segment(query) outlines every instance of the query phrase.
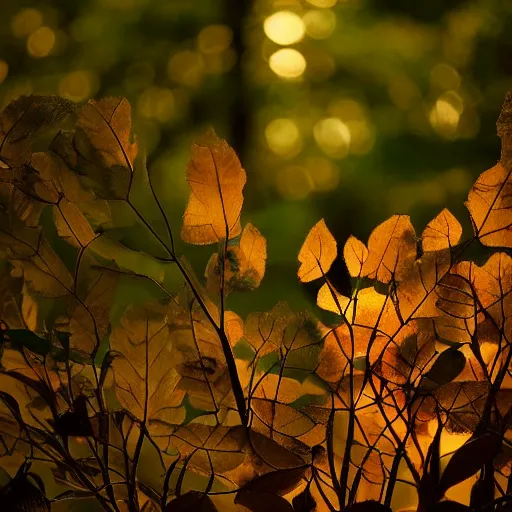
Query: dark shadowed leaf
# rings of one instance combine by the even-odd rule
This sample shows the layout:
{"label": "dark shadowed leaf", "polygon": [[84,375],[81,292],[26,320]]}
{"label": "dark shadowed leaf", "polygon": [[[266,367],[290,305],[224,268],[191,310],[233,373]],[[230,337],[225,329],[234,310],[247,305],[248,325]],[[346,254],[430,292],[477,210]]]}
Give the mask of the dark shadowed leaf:
{"label": "dark shadowed leaf", "polygon": [[289,502],[282,497],[276,495],[244,489],[238,492],[235,501],[236,504],[242,505],[252,512],[294,512],[294,510]]}
{"label": "dark shadowed leaf", "polygon": [[74,110],[75,106],[72,102],[55,96],[46,96],[31,95],[20,97],[8,105],[0,116],[0,161],[11,167],[21,165],[29,156],[32,144],[36,138],[44,130],[55,126]]}
{"label": "dark shadowed leaf", "polygon": [[217,512],[217,509],[210,498],[206,494],[196,491],[191,491],[174,499],[166,505],[164,512]]}
{"label": "dark shadowed leaf", "polygon": [[370,500],[362,502],[353,504],[353,505],[345,509],[345,512],[392,512],[391,508],[385,505],[381,504],[374,500]]}
{"label": "dark shadowed leaf", "polygon": [[239,492],[246,491],[246,490],[281,496],[290,492],[298,486],[308,466],[303,466],[295,468],[278,470],[270,472],[256,478],[245,485]]}
{"label": "dark shadowed leaf", "polygon": [[441,385],[446,384],[454,380],[462,371],[466,363],[466,358],[460,351],[455,348],[451,347],[440,354],[429,371],[424,375],[425,379],[431,380],[434,384]]}
{"label": "dark shadowed leaf", "polygon": [[436,504],[431,507],[428,512],[470,512],[470,508],[458,502],[448,500]]}
{"label": "dark shadowed leaf", "polygon": [[294,512],[313,512],[316,507],[316,502],[312,495],[310,491],[310,487],[308,485],[304,490],[292,499],[292,503]]}
{"label": "dark shadowed leaf", "polygon": [[439,489],[440,497],[450,488],[469,478],[479,471],[483,465],[493,460],[497,454],[502,444],[502,440],[499,436],[492,434],[484,434],[482,436],[470,439],[455,452],[446,467],[441,477]]}

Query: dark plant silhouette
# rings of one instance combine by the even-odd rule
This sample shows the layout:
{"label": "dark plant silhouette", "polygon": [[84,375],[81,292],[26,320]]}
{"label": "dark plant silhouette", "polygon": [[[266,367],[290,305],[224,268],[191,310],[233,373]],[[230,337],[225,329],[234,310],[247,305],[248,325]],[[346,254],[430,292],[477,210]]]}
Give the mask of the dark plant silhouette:
{"label": "dark plant silhouette", "polygon": [[[181,238],[185,243],[215,247],[202,278],[177,251],[178,241],[160,196],[165,183],[151,177],[131,132],[130,108],[125,99],[112,98],[76,105],[56,97],[26,96],[12,102],[0,116],[0,246],[3,258],[1,287],[0,464],[12,477],[0,491],[10,510],[47,510],[63,500],[95,500],[104,510],[120,512],[237,510],[290,512],[336,511],[365,512],[397,510],[398,499],[409,489],[416,498],[409,511],[507,511],[512,503],[511,448],[508,434],[512,416],[511,364],[512,347],[512,98],[509,94],[497,125],[503,148],[500,163],[480,176],[467,196],[474,234],[464,238],[459,221],[445,208],[417,235],[408,216],[395,215],[375,228],[366,244],[351,236],[340,251],[323,219],[311,229],[299,253],[299,281],[322,280],[317,306],[337,314],[337,324],[327,327],[307,312],[295,313],[284,303],[243,319],[229,309],[234,293],[258,288],[266,267],[266,240],[254,225],[241,223],[245,173],[234,151],[211,131],[194,145],[186,173],[191,192],[181,227]],[[337,257],[343,257],[351,277],[352,295],[343,297],[325,277]],[[475,246],[489,248],[485,262],[469,260]],[[470,494],[463,504],[453,500],[453,493],[469,483]],[[450,434],[462,440],[456,450],[446,450],[445,441]]]}

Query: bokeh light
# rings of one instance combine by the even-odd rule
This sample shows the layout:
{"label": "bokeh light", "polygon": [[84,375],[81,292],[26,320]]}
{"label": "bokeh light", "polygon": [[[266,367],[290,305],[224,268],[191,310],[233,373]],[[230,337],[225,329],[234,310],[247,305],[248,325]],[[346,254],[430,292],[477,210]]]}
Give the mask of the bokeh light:
{"label": "bokeh light", "polygon": [[169,121],[173,117],[175,110],[175,99],[172,91],[166,88],[150,87],[144,91],[140,97],[137,106],[138,112],[143,117],[156,120],[162,123]]}
{"label": "bokeh light", "polygon": [[297,166],[290,166],[279,170],[276,177],[276,186],[280,194],[286,199],[299,200],[306,198],[314,188],[314,184],[309,174],[303,167]]}
{"label": "bokeh light", "polygon": [[28,36],[43,25],[43,18],[42,14],[39,10],[32,8],[21,9],[12,19],[11,28],[15,37],[22,38]]}
{"label": "bokeh light", "polygon": [[66,98],[77,102],[85,100],[92,96],[98,88],[98,81],[96,76],[93,72],[82,70],[81,70],[68,73],[59,83],[59,94]]}
{"label": "bokeh light", "polygon": [[205,63],[202,57],[199,53],[189,50],[185,50],[172,56],[168,64],[168,74],[171,79],[178,83],[191,87],[196,87],[200,85],[203,79]]}
{"label": "bokeh light", "polygon": [[297,43],[303,39],[305,32],[305,28],[304,23],[300,16],[290,11],[279,11],[268,17],[264,22],[264,31],[267,37],[272,41],[281,45],[289,45]]}
{"label": "bokeh light", "polygon": [[275,119],[268,124],[265,130],[265,136],[268,146],[274,153],[283,157],[290,157],[294,156],[300,152],[302,145],[302,138],[298,126],[292,119],[284,118],[278,118],[280,119]]}
{"label": "bokeh light", "polygon": [[306,71],[306,58],[297,50],[289,48],[284,48],[277,51],[270,56],[269,65],[273,72],[281,77],[290,79],[299,78]]}
{"label": "bokeh light", "polygon": [[304,14],[303,19],[307,35],[314,39],[324,39],[330,36],[334,31],[336,27],[336,16],[331,10],[325,9],[316,9],[308,11]]}
{"label": "bokeh light", "polygon": [[201,52],[205,54],[218,54],[226,51],[232,43],[233,35],[231,28],[226,25],[219,24],[217,25],[210,25],[201,30],[198,36],[198,47]]}
{"label": "bokeh light", "polygon": [[49,26],[42,26],[30,34],[30,35],[27,41],[27,51],[32,57],[39,58],[45,57],[49,55],[54,47],[56,40],[55,32]]}
{"label": "bokeh light", "polygon": [[334,6],[337,2],[337,0],[307,0],[309,3],[317,7],[324,8],[329,8]]}
{"label": "bokeh light", "polygon": [[313,129],[314,138],[319,146],[325,153],[337,158],[340,158],[346,156],[348,152],[351,140],[351,134],[348,127],[341,119],[332,117],[323,119],[317,122]]}
{"label": "bokeh light", "polygon": [[439,135],[448,138],[454,137],[457,131],[461,114],[462,114],[464,107],[462,100],[458,94],[453,91],[449,91],[449,92],[442,94],[437,100],[430,113],[429,119],[432,126]]}

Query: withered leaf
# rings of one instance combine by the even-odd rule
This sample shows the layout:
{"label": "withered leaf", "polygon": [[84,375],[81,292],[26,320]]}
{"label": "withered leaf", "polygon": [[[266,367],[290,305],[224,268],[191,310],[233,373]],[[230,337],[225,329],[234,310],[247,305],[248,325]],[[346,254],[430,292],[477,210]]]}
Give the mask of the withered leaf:
{"label": "withered leaf", "polygon": [[76,170],[83,178],[83,183],[88,185],[95,193],[99,197],[107,199],[127,199],[130,189],[138,149],[131,132],[131,108],[127,100],[123,98],[108,98],[97,101],[91,99],[80,112],[73,143],[74,148],[78,153],[76,165]]}
{"label": "withered leaf", "polygon": [[29,95],[20,97],[9,104],[0,115],[0,162],[12,168],[20,165],[29,160],[32,144],[42,131],[56,126],[75,109],[75,105],[70,101],[54,96]]}
{"label": "withered leaf", "polygon": [[243,202],[242,190],[246,182],[246,175],[237,156],[231,147],[210,130],[192,146],[192,157],[187,167],[187,179],[192,192],[184,215],[181,236],[185,242],[202,245],[215,243],[221,240],[229,240],[239,235],[241,231],[240,214]]}
{"label": "withered leaf", "polygon": [[301,282],[308,282],[322,277],[328,272],[337,255],[337,245],[336,241],[326,225],[323,218],[310,230],[299,252],[298,259],[301,265],[298,271],[298,276]]}
{"label": "withered leaf", "polygon": [[466,363],[466,359],[463,353],[455,348],[451,347],[442,352],[435,361],[432,367],[425,375],[425,379],[429,379],[425,383],[426,386],[428,381],[431,381],[437,385],[442,385],[452,381],[462,372]]}

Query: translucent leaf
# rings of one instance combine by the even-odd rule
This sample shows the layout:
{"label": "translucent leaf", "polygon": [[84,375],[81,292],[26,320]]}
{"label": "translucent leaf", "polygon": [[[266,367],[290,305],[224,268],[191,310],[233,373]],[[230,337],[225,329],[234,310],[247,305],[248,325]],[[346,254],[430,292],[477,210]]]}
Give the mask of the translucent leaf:
{"label": "translucent leaf", "polygon": [[119,326],[114,328],[110,337],[111,349],[119,353],[119,357],[114,358],[113,365],[117,396],[122,406],[137,418],[146,421],[149,432],[156,432],[160,435],[169,434],[175,425],[181,423],[185,417],[185,410],[179,408],[184,395],[175,391],[181,376],[175,368],[179,360],[173,346],[169,339],[169,331],[166,320],[164,307],[156,303],[145,307],[129,307],[122,318]]}
{"label": "translucent leaf", "polygon": [[368,257],[368,250],[365,244],[353,236],[350,236],[345,244],[343,253],[345,262],[347,266],[349,273],[353,277],[360,277],[362,269],[365,262]]}
{"label": "translucent leaf", "polygon": [[88,288],[78,295],[82,302],[70,299],[68,312],[70,320],[61,319],[59,329],[70,333],[70,345],[71,349],[89,353],[97,349],[101,341],[106,334],[109,326],[109,315],[118,281],[119,275],[106,270],[94,271],[89,269],[81,279],[87,284]]}
{"label": "translucent leaf", "polygon": [[246,175],[233,149],[224,141],[216,136],[211,130],[192,146],[192,157],[187,168],[187,179],[192,191],[184,216],[181,234],[182,238],[185,242],[202,245],[215,243],[223,239],[228,240],[238,236],[241,230],[240,221],[240,214],[243,202],[242,190],[246,181]]}
{"label": "translucent leaf", "polygon": [[325,275],[329,270],[337,255],[337,246],[336,242],[322,218],[309,232],[299,253],[298,258],[301,265],[298,271],[298,276],[301,282],[308,282],[319,278]]}
{"label": "translucent leaf", "polygon": [[448,209],[445,208],[432,220],[428,223],[421,236],[423,251],[436,251],[450,248],[457,245],[462,235],[462,228],[459,222]]}
{"label": "translucent leaf", "polygon": [[414,229],[410,221],[409,216],[401,215],[395,215],[378,226],[372,232],[368,241],[368,256],[364,264],[361,272],[361,276],[366,276],[388,284],[397,270],[407,265],[416,258],[416,238]]}
{"label": "translucent leaf", "polygon": [[454,380],[462,371],[466,363],[466,358],[460,351],[455,348],[449,348],[440,354],[429,371],[425,375],[425,379],[427,379],[438,385],[446,384]]}

